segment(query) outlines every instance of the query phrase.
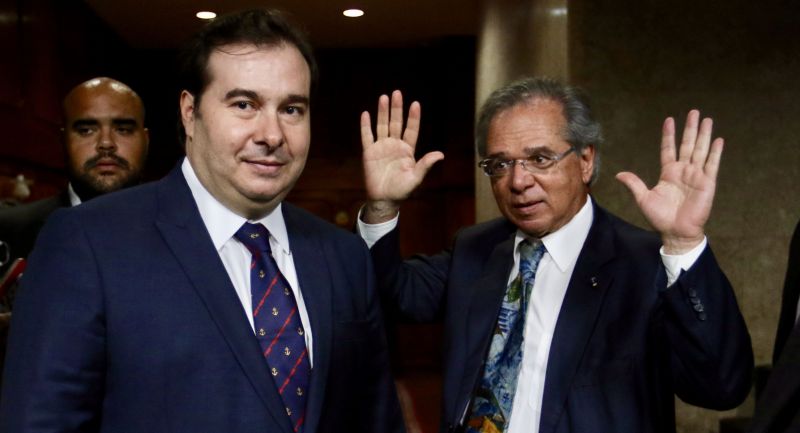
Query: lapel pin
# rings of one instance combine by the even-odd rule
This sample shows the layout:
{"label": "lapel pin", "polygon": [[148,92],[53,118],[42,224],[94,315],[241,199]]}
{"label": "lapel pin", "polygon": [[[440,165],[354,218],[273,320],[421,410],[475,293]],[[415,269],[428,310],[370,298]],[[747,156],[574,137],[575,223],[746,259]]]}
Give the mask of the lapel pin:
{"label": "lapel pin", "polygon": [[597,277],[594,277],[594,276],[590,278],[590,280],[592,287],[597,287],[598,283],[598,281]]}

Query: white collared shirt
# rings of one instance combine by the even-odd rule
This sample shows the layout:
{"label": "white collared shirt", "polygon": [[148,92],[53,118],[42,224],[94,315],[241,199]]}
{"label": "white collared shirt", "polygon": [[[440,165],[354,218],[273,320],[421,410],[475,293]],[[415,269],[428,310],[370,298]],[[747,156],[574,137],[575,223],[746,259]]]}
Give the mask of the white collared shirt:
{"label": "white collared shirt", "polygon": [[77,206],[82,203],[81,199],[80,198],[75,191],[71,183],[72,182],[68,183],[68,194],[70,202],[70,203],[72,207]]}
{"label": "white collared shirt", "polygon": [[[234,287],[251,326],[255,332],[252,310],[252,299],[250,287],[250,272],[251,254],[244,245],[234,237],[239,228],[248,220],[238,215],[221,204],[199,181],[188,159],[184,158],[181,169],[197,205],[200,215]],[[280,203],[271,213],[259,220],[250,220],[251,223],[264,225],[270,233],[270,245],[273,257],[280,271],[288,282],[298,304],[298,310],[303,327],[310,362],[313,367],[312,332],[308,314],[298,282],[297,274],[290,247],[288,234],[282,212]]]}
{"label": "white collared shirt", "polygon": [[[581,209],[565,226],[541,239],[546,250],[538,266],[525,321],[522,364],[520,368],[511,417],[507,432],[512,433],[538,433],[540,420],[549,352],[559,313],[576,263],[592,225],[594,215],[591,197],[587,195],[587,200]],[[704,239],[699,245],[689,252],[679,256],[663,254],[663,246],[660,251],[667,275],[667,287],[676,281],[681,270],[689,269],[705,248],[708,240]],[[381,238],[396,227],[399,215],[395,219],[379,224],[364,224],[359,215],[357,222],[360,235],[370,248]],[[514,263],[507,284],[517,277],[520,259],[519,244],[528,237],[518,230],[515,236]]]}

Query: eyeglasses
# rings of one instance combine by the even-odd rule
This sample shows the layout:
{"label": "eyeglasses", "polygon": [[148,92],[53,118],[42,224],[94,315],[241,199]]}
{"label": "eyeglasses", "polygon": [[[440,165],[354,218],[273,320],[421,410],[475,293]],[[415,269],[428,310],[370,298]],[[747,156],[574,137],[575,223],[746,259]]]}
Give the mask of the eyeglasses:
{"label": "eyeglasses", "polygon": [[545,152],[537,152],[524,159],[515,159],[489,158],[481,160],[478,165],[483,171],[486,176],[493,177],[500,177],[510,173],[514,165],[519,164],[527,171],[536,174],[542,174],[572,152],[577,150],[571,146],[568,150],[560,154],[552,154]]}

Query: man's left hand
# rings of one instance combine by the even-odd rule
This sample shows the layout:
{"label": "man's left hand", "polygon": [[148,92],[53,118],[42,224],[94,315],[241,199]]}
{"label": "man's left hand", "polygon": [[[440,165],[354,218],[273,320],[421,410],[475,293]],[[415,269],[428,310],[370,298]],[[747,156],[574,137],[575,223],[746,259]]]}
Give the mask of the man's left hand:
{"label": "man's left hand", "polygon": [[658,183],[650,190],[637,175],[630,172],[622,172],[615,175],[632,193],[641,211],[650,223],[661,235],[665,254],[682,254],[689,251],[700,243],[704,237],[704,226],[709,217],[716,188],[716,181],[724,142],[722,138],[715,138],[712,142],[712,130],[713,122],[711,118],[704,118],[701,123],[699,110],[691,110],[687,117],[680,148],[676,150],[675,137],[675,123],[673,118],[667,118],[663,124],[660,156],[661,160],[661,172]]}

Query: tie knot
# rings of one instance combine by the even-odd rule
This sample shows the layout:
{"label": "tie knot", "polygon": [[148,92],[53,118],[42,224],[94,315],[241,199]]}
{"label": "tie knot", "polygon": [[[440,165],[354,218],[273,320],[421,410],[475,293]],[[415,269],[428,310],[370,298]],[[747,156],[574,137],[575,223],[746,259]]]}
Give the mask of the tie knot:
{"label": "tie knot", "polygon": [[271,252],[269,241],[269,232],[264,225],[245,222],[240,229],[233,235],[248,248],[252,255],[258,252]]}
{"label": "tie knot", "polygon": [[520,243],[519,247],[520,255],[520,272],[525,280],[530,279],[535,275],[539,263],[545,251],[544,245],[539,239],[534,240],[526,239]]}

